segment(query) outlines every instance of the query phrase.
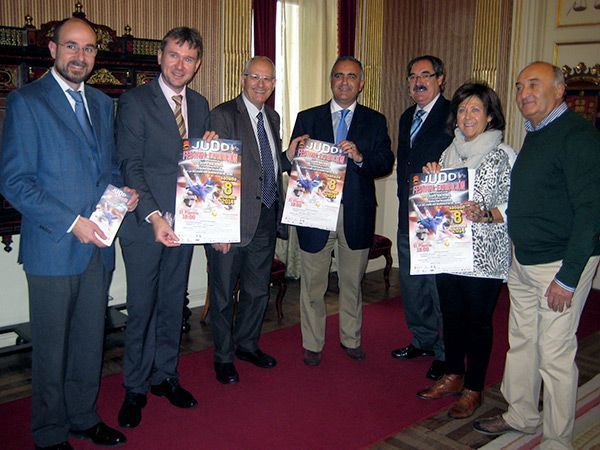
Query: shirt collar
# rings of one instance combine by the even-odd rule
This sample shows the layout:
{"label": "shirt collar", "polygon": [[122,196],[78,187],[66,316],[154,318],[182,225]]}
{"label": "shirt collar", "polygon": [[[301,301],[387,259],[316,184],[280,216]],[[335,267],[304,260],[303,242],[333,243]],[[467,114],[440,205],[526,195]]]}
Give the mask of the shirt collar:
{"label": "shirt collar", "polygon": [[242,97],[245,105],[248,111],[248,114],[255,120],[259,112],[263,112],[263,119],[265,115],[264,108],[264,103],[261,109],[259,109],[249,100],[245,94],[246,93],[242,93]]}
{"label": "shirt collar", "polygon": [[353,114],[357,106],[357,102],[356,100],[353,104],[346,108],[343,108],[338,104],[336,102],[333,98],[330,103],[330,110],[332,114],[333,114],[344,109],[350,110],[353,116]]}
{"label": "shirt collar", "polygon": [[530,132],[537,131],[545,127],[558,118],[568,110],[568,105],[564,102],[563,102],[553,110],[535,127],[532,122],[526,119],[524,125],[526,131]]}
{"label": "shirt collar", "polygon": [[164,96],[166,97],[169,102],[172,102],[172,97],[177,95],[181,95],[182,97],[182,103],[184,103],[186,98],[186,92],[187,88],[185,85],[181,92],[178,93],[173,90],[164,82],[162,74],[160,74],[158,82],[160,87],[162,91]]}
{"label": "shirt collar", "polygon": [[421,110],[425,111],[425,115],[429,114],[435,104],[439,98],[441,94],[440,92],[434,99],[422,108],[421,108],[417,105],[415,112],[416,114],[416,111]]}
{"label": "shirt collar", "polygon": [[[51,70],[52,75],[58,83],[64,93],[65,92],[73,89],[57,72],[55,67],[53,66]],[[77,89],[74,90],[81,92],[84,96],[85,98],[85,83],[82,82]]]}

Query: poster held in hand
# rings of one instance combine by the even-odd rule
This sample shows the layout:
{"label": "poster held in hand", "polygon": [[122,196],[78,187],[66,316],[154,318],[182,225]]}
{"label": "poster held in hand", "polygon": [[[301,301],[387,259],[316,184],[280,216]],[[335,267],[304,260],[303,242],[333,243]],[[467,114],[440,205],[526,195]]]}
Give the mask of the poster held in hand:
{"label": "poster held in hand", "polygon": [[282,218],[282,222],[287,224],[321,229],[329,231],[335,231],[341,202],[347,163],[347,156],[342,149],[334,144],[312,139],[307,139],[304,144],[298,147],[290,175]]}
{"label": "poster held in hand", "polygon": [[174,231],[182,244],[227,243],[235,243],[240,241],[241,174],[242,143],[238,140],[214,140],[207,142],[198,138],[191,138],[184,143],[183,159],[179,163],[174,221]]}

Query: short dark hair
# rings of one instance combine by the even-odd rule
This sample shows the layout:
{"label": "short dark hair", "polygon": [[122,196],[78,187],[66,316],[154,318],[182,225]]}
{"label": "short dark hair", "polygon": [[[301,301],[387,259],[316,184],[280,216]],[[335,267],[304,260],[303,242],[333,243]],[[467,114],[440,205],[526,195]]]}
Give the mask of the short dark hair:
{"label": "short dark hair", "polygon": [[358,65],[360,69],[361,80],[364,80],[365,77],[363,68],[362,64],[358,59],[353,56],[345,55],[341,55],[343,56],[338,56],[332,67],[330,74],[330,80],[333,75],[333,69],[339,62],[348,61],[358,64]]}
{"label": "short dark hair", "polygon": [[406,72],[408,78],[412,70],[413,65],[420,61],[424,60],[429,61],[432,65],[434,72],[437,77],[444,76],[444,80],[440,88],[440,92],[444,93],[445,85],[445,67],[443,61],[439,58],[435,56],[429,55],[422,55],[411,59],[407,65]]}
{"label": "short dark hair", "polygon": [[197,29],[186,27],[177,27],[170,30],[163,38],[160,49],[163,52],[169,40],[174,40],[178,45],[182,45],[185,41],[189,44],[190,48],[198,50],[198,58],[202,60],[203,54],[203,42],[201,36]]}
{"label": "short dark hair", "polygon": [[483,103],[486,115],[491,117],[491,121],[487,125],[486,130],[497,130],[504,131],[506,123],[500,100],[496,92],[484,82],[467,82],[459,87],[454,94],[451,101],[450,110],[450,114],[448,120],[448,128],[452,133],[456,125],[457,112],[460,104],[469,97],[475,96]]}

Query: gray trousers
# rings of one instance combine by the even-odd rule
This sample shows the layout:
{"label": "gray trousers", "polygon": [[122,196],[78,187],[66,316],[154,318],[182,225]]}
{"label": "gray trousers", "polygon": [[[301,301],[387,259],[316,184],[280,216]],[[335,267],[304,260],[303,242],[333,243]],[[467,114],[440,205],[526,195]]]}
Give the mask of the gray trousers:
{"label": "gray trousers", "polygon": [[66,441],[70,430],[85,430],[101,421],[97,412],[96,403],[100,383],[105,317],[107,302],[108,274],[100,260],[100,252],[96,249],[87,268],[81,275],[69,276],[40,276],[27,274],[31,331],[33,344],[32,359],[32,421],[31,426],[34,440],[37,446],[44,447]]}
{"label": "gray trousers", "polygon": [[410,275],[410,264],[409,235],[397,233],[400,282],[400,287],[406,321],[409,329],[413,335],[411,343],[417,348],[434,351],[435,359],[443,361],[445,357],[442,334],[442,318],[438,294],[434,275]]}

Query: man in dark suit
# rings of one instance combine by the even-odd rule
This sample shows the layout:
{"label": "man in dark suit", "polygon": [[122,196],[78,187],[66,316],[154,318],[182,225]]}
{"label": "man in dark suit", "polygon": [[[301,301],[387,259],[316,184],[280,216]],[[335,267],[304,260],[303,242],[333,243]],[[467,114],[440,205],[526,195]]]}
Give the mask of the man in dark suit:
{"label": "man in dark suit", "polygon": [[117,147],[125,180],[140,193],[140,201],[135,216],[128,217],[123,224],[120,239],[127,276],[127,302],[128,320],[126,332],[124,370],[125,399],[119,413],[120,426],[133,428],[140,423],[149,383],[153,394],[166,397],[175,407],[190,408],[197,404],[196,399],[180,385],[177,369],[183,305],[193,246],[180,244],[168,218],[174,214],[178,163],[182,158],[183,137],[208,137],[209,111],[206,99],[186,86],[201,65],[203,47],[201,37],[196,30],[185,27],[171,29],[164,37],[158,55],[161,72],[160,77],[121,96],[117,116]]}
{"label": "man in dark suit", "polygon": [[[297,227],[301,258],[301,323],[305,365],[314,366],[320,364],[325,334],[326,311],[324,297],[327,287],[332,251],[335,251],[339,281],[340,340],[342,349],[353,359],[361,360],[366,357],[361,345],[362,297],[361,282],[367,266],[369,249],[372,244],[375,225],[376,201],[374,180],[391,172],[394,160],[385,118],[382,114],[357,103],[357,98],[364,86],[364,74],[361,63],[354,58],[345,56],[338,58],[331,71],[330,78],[333,99],[325,104],[299,112],[291,138],[304,136],[337,144],[349,156],[336,232],[332,232],[308,227]],[[294,148],[289,148],[288,155],[292,158]]]}
{"label": "man in dark suit", "polygon": [[420,173],[423,165],[431,161],[438,161],[441,154],[451,142],[451,136],[447,131],[447,121],[449,113],[449,102],[443,95],[445,80],[444,66],[442,60],[434,56],[424,55],[415,58],[408,63],[407,69],[409,88],[409,94],[416,104],[406,110],[400,118],[397,158],[397,173],[399,209],[398,247],[400,282],[404,310],[408,326],[413,335],[412,341],[405,347],[392,351],[393,358],[408,359],[423,356],[434,356],[434,360],[426,376],[437,381],[444,373],[444,350],[441,332],[442,322],[435,279],[433,275],[410,275],[410,258],[408,228],[409,178],[410,173]]}
{"label": "man in dark suit", "polygon": [[[93,68],[97,51],[95,32],[84,20],[68,19],[56,25],[49,46],[54,65],[50,72],[41,79],[9,94],[3,131],[0,176],[2,193],[22,215],[19,261],[23,266],[27,277],[33,350],[32,359],[32,430],[36,448],[71,449],[68,439],[69,434],[88,439],[99,445],[116,445],[127,441],[123,434],[106,426],[97,414],[96,401],[100,383],[108,277],[114,266],[114,248],[105,246],[99,238],[106,237],[99,227],[88,219],[109,183],[121,185],[118,169],[112,164],[114,147],[112,99],[84,83]],[[137,202],[137,194],[129,188],[123,188],[133,194],[128,206],[133,211]]]}
{"label": "man in dark suit", "polygon": [[[217,106],[211,113],[211,125],[220,138],[242,140],[241,242],[237,244],[215,244],[206,246],[207,250],[211,303],[209,313],[215,348],[214,363],[217,380],[225,385],[239,382],[239,375],[234,365],[234,356],[262,368],[273,368],[276,364],[275,358],[263,352],[258,346],[262,323],[269,297],[269,281],[277,234],[287,238],[287,229],[280,223],[283,205],[283,193],[281,179],[281,170],[289,170],[290,164],[286,158],[281,158],[281,141],[279,135],[280,119],[278,114],[265,103],[275,88],[275,69],[271,60],[263,56],[256,56],[247,62],[240,80],[243,92],[237,98]],[[233,324],[233,290],[239,278],[240,283],[239,300],[235,320]]]}

